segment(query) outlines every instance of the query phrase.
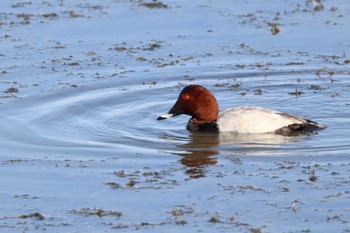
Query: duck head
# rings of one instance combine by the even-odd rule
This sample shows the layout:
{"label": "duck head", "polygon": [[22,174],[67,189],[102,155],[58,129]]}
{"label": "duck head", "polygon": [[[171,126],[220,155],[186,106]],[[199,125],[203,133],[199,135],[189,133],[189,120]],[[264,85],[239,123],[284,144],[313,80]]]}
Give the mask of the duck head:
{"label": "duck head", "polygon": [[204,124],[216,121],[218,116],[219,108],[218,104],[214,96],[210,92],[209,90],[199,85],[188,85],[181,91],[177,100],[173,107],[165,114],[159,116],[157,120],[162,120],[182,114],[189,115],[191,116],[189,123]]}

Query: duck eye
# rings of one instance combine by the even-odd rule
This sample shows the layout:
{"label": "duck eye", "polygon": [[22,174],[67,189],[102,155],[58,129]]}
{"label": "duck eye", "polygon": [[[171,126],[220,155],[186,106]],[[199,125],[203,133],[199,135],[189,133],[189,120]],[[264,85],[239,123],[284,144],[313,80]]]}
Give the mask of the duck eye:
{"label": "duck eye", "polygon": [[190,95],[186,94],[183,94],[181,95],[182,99],[186,101],[190,99]]}

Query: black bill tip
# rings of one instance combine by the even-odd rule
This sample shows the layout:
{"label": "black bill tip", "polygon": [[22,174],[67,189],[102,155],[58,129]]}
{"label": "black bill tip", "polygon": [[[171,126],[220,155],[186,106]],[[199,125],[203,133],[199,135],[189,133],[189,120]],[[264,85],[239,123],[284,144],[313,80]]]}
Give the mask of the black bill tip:
{"label": "black bill tip", "polygon": [[161,120],[167,119],[174,116],[175,115],[171,113],[168,113],[164,114],[158,117],[157,119],[158,121]]}

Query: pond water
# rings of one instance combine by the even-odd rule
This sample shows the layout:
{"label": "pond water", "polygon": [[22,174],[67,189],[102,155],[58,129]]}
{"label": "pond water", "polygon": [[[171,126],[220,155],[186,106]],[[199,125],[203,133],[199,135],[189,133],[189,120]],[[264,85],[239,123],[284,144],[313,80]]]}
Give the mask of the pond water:
{"label": "pond water", "polygon": [[[350,232],[350,123],[350,57],[350,6],[342,1],[198,1],[194,2],[180,1],[149,2],[139,1],[61,1],[0,1],[0,148],[0,232],[11,232],[157,232]],[[252,105],[270,108],[308,118],[329,126],[326,130],[310,135],[291,137],[272,135],[244,135],[201,133],[193,133],[186,130],[187,116],[181,116],[163,121],[156,120],[159,115],[169,110],[183,87],[190,84],[200,84],[211,90],[219,102],[221,111],[231,106]]]}

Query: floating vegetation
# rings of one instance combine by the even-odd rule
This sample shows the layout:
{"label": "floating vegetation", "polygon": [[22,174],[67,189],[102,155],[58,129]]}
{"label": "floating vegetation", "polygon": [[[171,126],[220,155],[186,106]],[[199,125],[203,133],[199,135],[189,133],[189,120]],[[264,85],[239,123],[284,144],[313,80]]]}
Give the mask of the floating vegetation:
{"label": "floating vegetation", "polygon": [[77,6],[84,9],[85,7],[85,9],[94,10],[102,11],[104,8],[104,6],[96,4],[96,5],[91,4],[87,3],[88,4],[78,4]]}
{"label": "floating vegetation", "polygon": [[16,16],[17,18],[21,18],[25,21],[22,23],[26,24],[29,24],[30,23],[30,19],[35,15],[31,14],[21,13],[22,14],[17,14]]}
{"label": "floating vegetation", "polygon": [[223,221],[221,220],[220,219],[218,216],[212,216],[208,221],[208,222],[213,223],[220,223]]}
{"label": "floating vegetation", "polygon": [[327,89],[327,88],[317,85],[312,84],[307,88],[310,90],[318,91]]}
{"label": "floating vegetation", "polygon": [[113,48],[110,48],[110,50],[114,50],[120,52],[128,50],[128,48],[121,46],[117,46]]}
{"label": "floating vegetation", "polygon": [[261,233],[261,228],[252,228],[250,229],[252,233]]}
{"label": "floating vegetation", "polygon": [[273,36],[274,35],[275,35],[279,33],[280,31],[279,26],[278,28],[277,24],[270,24],[270,30]]}
{"label": "floating vegetation", "polygon": [[31,196],[28,194],[25,194],[21,195],[16,195],[12,196],[15,198],[26,199],[39,199],[39,197],[35,196]]}
{"label": "floating vegetation", "polygon": [[80,65],[79,62],[70,62],[72,63],[68,63],[65,65],[72,66],[79,66]]}
{"label": "floating vegetation", "polygon": [[239,83],[235,83],[237,84],[233,84],[228,87],[231,89],[235,89],[240,87],[242,85]]}
{"label": "floating vegetation", "polygon": [[125,171],[123,170],[119,170],[121,171],[115,171],[114,174],[115,175],[118,177],[122,178],[126,177]]}
{"label": "floating vegetation", "polygon": [[147,58],[143,57],[139,57],[135,60],[142,62],[144,62],[148,60]]}
{"label": "floating vegetation", "polygon": [[312,0],[313,8],[314,11],[322,11],[324,8],[324,6],[321,1],[323,0]]}
{"label": "floating vegetation", "polygon": [[323,75],[326,75],[326,78],[328,78],[332,81],[331,82],[335,81],[332,79],[332,77],[335,73],[333,71],[326,67],[323,67],[321,68],[316,71],[316,75],[320,78],[324,78]]}
{"label": "floating vegetation", "polygon": [[257,89],[253,90],[254,94],[257,95],[262,95],[263,94],[263,90],[261,89]]}
{"label": "floating vegetation", "polygon": [[141,84],[146,85],[151,85],[155,86],[157,83],[157,81],[145,81]]}
{"label": "floating vegetation", "polygon": [[268,191],[268,190],[258,187],[251,185],[240,185],[237,187],[241,190],[257,191],[269,192]]}
{"label": "floating vegetation", "polygon": [[298,202],[298,200],[295,200],[292,202],[291,209],[293,212],[296,212],[296,206]]}
{"label": "floating vegetation", "polygon": [[50,48],[57,49],[62,49],[66,48],[66,45],[57,45]]}
{"label": "floating vegetation", "polygon": [[13,8],[20,8],[30,5],[32,5],[32,2],[28,1],[18,1],[20,2],[12,3],[11,6]]}
{"label": "floating vegetation", "polygon": [[171,211],[172,215],[176,217],[179,216],[184,215],[184,211],[181,209],[175,209]]}
{"label": "floating vegetation", "polygon": [[175,224],[180,225],[184,225],[188,224],[188,222],[184,220],[178,220],[180,221],[175,221]]}
{"label": "floating vegetation", "polygon": [[6,93],[18,93],[19,92],[18,88],[10,87],[12,88],[8,88],[5,92]]}
{"label": "floating vegetation", "polygon": [[313,182],[316,182],[317,178],[317,176],[315,174],[316,168],[320,166],[315,162],[315,161],[311,155],[310,154],[311,161],[312,159],[313,166],[312,171],[311,169],[309,180]]}
{"label": "floating vegetation", "polygon": [[44,220],[45,218],[43,215],[37,212],[34,213],[33,213],[26,215],[22,215],[18,216],[18,218],[25,219],[30,218],[34,218],[38,220]]}
{"label": "floating vegetation", "polygon": [[316,182],[317,180],[317,176],[315,174],[315,169],[312,169],[310,173],[310,175],[309,180],[313,182]]}
{"label": "floating vegetation", "polygon": [[41,15],[43,16],[42,17],[51,19],[58,18],[58,14],[56,13],[45,13]]}
{"label": "floating vegetation", "polygon": [[129,180],[126,184],[126,187],[131,188],[135,186],[136,182],[132,180],[130,182]]}
{"label": "floating vegetation", "polygon": [[301,91],[297,89],[293,92],[289,92],[288,94],[296,96],[299,96],[306,93],[302,91]]}
{"label": "floating vegetation", "polygon": [[165,4],[161,2],[159,2],[155,0],[152,1],[154,2],[146,3],[141,3],[140,6],[141,6],[152,9],[158,8],[162,8],[164,9],[169,7]]}
{"label": "floating vegetation", "polygon": [[76,11],[69,11],[67,12],[70,18],[75,18],[82,17],[84,16],[80,14],[75,12]]}
{"label": "floating vegetation", "polygon": [[73,210],[69,211],[69,213],[74,214],[78,214],[83,216],[86,217],[92,216],[105,217],[105,216],[116,217],[118,218],[122,216],[122,213],[119,211],[114,211],[104,210],[101,208],[97,209],[93,208],[94,209],[88,208],[82,208],[78,210]]}
{"label": "floating vegetation", "polygon": [[115,182],[106,182],[105,184],[109,186],[114,189],[116,189],[120,188],[120,184],[119,184]]}
{"label": "floating vegetation", "polygon": [[142,49],[145,50],[153,51],[157,49],[161,48],[160,42],[156,41],[151,42],[148,46],[147,46]]}

